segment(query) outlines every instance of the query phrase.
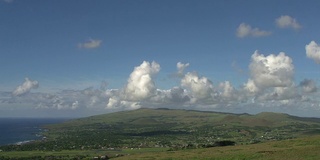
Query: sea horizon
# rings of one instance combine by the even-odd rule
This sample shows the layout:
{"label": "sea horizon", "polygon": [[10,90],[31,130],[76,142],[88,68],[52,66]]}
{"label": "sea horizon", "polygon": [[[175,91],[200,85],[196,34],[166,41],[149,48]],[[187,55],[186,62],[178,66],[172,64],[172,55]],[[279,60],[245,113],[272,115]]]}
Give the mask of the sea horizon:
{"label": "sea horizon", "polygon": [[33,141],[42,139],[42,137],[41,133],[44,132],[43,127],[45,125],[59,123],[72,119],[70,118],[35,118],[27,117],[23,118],[13,117],[1,117],[0,120],[0,146],[15,144],[20,144],[27,143]]}

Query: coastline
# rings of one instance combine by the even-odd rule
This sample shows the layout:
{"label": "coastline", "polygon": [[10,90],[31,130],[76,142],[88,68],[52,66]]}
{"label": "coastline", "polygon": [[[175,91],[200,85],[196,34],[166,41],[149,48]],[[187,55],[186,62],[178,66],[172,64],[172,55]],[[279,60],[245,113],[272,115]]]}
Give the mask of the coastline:
{"label": "coastline", "polygon": [[21,145],[34,142],[37,140],[26,140],[24,141],[20,141],[12,145]]}
{"label": "coastline", "polygon": [[43,132],[47,131],[46,130],[43,126],[50,124],[61,123],[68,120],[70,120],[66,118],[0,118],[0,146],[13,145],[21,145],[29,143],[32,143],[36,141],[40,141],[44,139]]}

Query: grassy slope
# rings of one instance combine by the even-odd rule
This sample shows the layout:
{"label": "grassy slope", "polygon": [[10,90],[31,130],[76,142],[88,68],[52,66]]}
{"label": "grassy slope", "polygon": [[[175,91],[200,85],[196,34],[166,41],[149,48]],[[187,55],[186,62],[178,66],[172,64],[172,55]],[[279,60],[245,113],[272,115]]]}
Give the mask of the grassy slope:
{"label": "grassy slope", "polygon": [[73,130],[86,130],[89,132],[96,129],[99,126],[111,125],[114,126],[120,126],[130,132],[136,132],[138,128],[141,132],[145,131],[166,129],[175,130],[186,130],[190,131],[196,128],[219,128],[224,130],[226,129],[247,128],[249,127],[253,129],[254,127],[267,128],[274,128],[284,126],[292,126],[297,127],[298,132],[292,131],[292,127],[288,129],[293,135],[293,137],[299,137],[303,136],[304,132],[309,132],[309,135],[315,135],[320,133],[320,129],[314,129],[306,131],[303,130],[304,125],[309,127],[313,125],[320,126],[320,119],[314,118],[306,118],[291,116],[287,114],[266,112],[255,115],[243,114],[237,114],[213,112],[196,111],[192,110],[152,109],[137,109],[139,110],[125,111],[94,116],[73,120],[61,124],[51,125],[47,127],[51,130],[47,135],[48,137],[53,138],[61,132]]}
{"label": "grassy slope", "polygon": [[146,153],[156,153],[163,152],[167,150],[166,148],[143,148],[145,149],[136,150],[138,149],[133,150],[129,149],[115,150],[114,151],[110,150],[72,150],[52,151],[16,151],[4,152],[0,152],[0,158],[1,160],[1,156],[10,158],[14,159],[15,158],[26,158],[32,159],[29,157],[34,157],[38,156],[42,157],[49,156],[55,156],[59,157],[60,156],[64,158],[65,159],[78,159],[73,157],[76,157],[83,156],[90,160],[94,157],[103,155],[107,155],[112,158],[113,157],[115,157],[115,155],[128,155]]}
{"label": "grassy slope", "polygon": [[[175,129],[180,130],[185,128],[190,129],[201,127],[213,127],[220,126],[224,129],[238,127],[257,127],[268,128],[295,125],[305,124],[310,126],[315,125],[315,130],[302,132],[312,135],[319,135],[320,131],[319,124],[320,120],[316,118],[304,118],[291,116],[286,114],[265,112],[256,115],[242,114],[235,114],[186,110],[149,109],[139,109],[137,110],[120,112],[95,116],[73,120],[64,123],[47,126],[51,130],[48,134],[53,138],[60,134],[54,134],[64,130],[68,131],[73,129],[77,130],[81,129],[89,132],[101,124],[103,124],[126,127],[131,125],[133,129],[153,127],[162,129],[161,126],[167,126],[172,125],[171,129]],[[175,151],[162,151],[166,148],[133,150],[123,150],[119,152],[122,154],[132,154],[130,156],[120,157],[119,159],[205,159],[293,159],[320,159],[318,152],[320,148],[320,135],[313,137],[309,137],[292,140],[278,141],[249,145],[242,145],[222,147],[195,149],[190,149]],[[104,150],[99,153],[98,150],[83,151],[79,150],[73,150],[69,151],[58,151],[47,152],[37,151],[15,152],[0,152],[0,156],[3,155],[11,156],[20,155],[37,155],[41,154],[52,155],[95,155],[104,153],[115,154],[108,150]]]}
{"label": "grassy slope", "polygon": [[316,160],[320,159],[320,153],[319,155],[320,145],[320,136],[311,136],[313,137],[294,139],[290,140],[276,141],[257,144],[232,146],[222,147],[206,148],[202,149],[191,149],[176,151],[157,152],[151,153],[134,154],[127,156],[116,158],[118,160],[131,160],[138,159],[136,160],[151,159],[172,160],[193,159],[228,160],[275,160],[279,159],[284,160]]}
{"label": "grassy slope", "polygon": [[213,125],[228,124],[228,123],[241,125],[246,126],[277,126],[286,123],[295,121],[306,122],[310,123],[313,119],[303,118],[295,118],[286,114],[266,112],[261,113],[256,115],[242,114],[219,113],[217,112],[207,112],[188,110],[177,110],[155,109],[137,109],[139,110],[125,111],[100,115],[69,121],[65,123],[49,126],[52,128],[58,128],[83,126],[92,124],[101,123],[116,124],[123,123],[137,125],[154,125],[166,123],[175,123],[184,124],[190,126],[209,125]]}
{"label": "grassy slope", "polygon": [[0,156],[11,157],[11,158],[18,157],[43,156],[48,155],[63,156],[68,155],[71,157],[77,155],[89,155],[89,157],[93,157],[99,155],[106,155],[122,154],[127,156],[115,158],[117,160],[164,160],[176,160],[191,159],[195,159],[226,160],[279,160],[277,159],[286,160],[316,160],[320,159],[320,153],[319,155],[320,145],[320,136],[313,136],[311,137],[294,139],[288,140],[267,142],[258,144],[244,145],[220,147],[196,149],[189,149],[177,151],[166,151],[162,148],[154,149],[129,150],[115,151],[101,151],[97,150],[87,151],[80,150],[62,151],[49,152],[37,151],[8,152],[0,152]]}

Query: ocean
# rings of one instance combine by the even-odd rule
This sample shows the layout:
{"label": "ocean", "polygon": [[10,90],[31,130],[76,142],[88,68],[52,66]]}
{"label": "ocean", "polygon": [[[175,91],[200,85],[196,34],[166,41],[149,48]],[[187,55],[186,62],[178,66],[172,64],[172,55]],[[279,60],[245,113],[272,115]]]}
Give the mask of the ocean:
{"label": "ocean", "polygon": [[0,146],[10,144],[15,144],[22,143],[34,140],[37,140],[42,138],[40,134],[43,130],[42,131],[41,126],[48,124],[60,123],[65,121],[69,119],[63,118],[0,118]]}

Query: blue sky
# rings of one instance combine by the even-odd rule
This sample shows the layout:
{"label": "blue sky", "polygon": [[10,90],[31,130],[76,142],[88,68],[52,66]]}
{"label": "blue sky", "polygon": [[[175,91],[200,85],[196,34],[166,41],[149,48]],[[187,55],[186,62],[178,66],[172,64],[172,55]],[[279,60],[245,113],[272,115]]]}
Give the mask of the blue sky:
{"label": "blue sky", "polygon": [[[283,112],[303,116],[318,116],[320,112],[319,86],[320,66],[320,24],[317,20],[320,2],[315,0],[301,1],[290,0],[286,1],[226,0],[155,0],[151,1],[143,0],[70,0],[66,1],[34,0],[0,0],[0,94],[0,116],[55,117],[77,117],[145,107],[161,107],[255,113],[265,111]],[[179,61],[180,67],[176,67]]]}

